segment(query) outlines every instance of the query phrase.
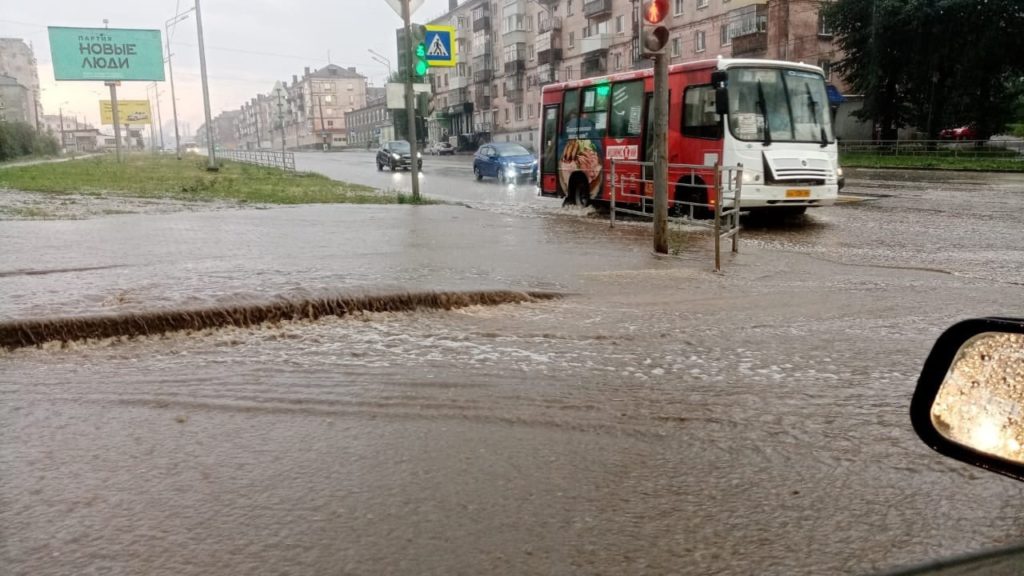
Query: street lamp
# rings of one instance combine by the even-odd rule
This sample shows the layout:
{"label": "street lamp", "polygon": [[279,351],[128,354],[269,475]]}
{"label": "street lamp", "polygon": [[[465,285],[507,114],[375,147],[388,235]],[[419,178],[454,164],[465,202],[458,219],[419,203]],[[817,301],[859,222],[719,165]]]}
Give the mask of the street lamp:
{"label": "street lamp", "polygon": [[176,150],[176,156],[179,161],[182,158],[180,140],[178,119],[176,107],[176,99],[173,75],[172,56],[170,49],[170,40],[169,27],[188,18],[190,12],[196,9],[194,6],[184,12],[176,15],[165,22],[165,33],[167,53],[166,61],[167,59],[172,96],[172,107],[174,119]]}
{"label": "street lamp", "polygon": [[368,51],[372,56],[373,60],[379,63],[385,64],[388,70],[389,78],[389,81],[392,74],[391,62],[388,58],[382,55],[371,49],[368,49]]}

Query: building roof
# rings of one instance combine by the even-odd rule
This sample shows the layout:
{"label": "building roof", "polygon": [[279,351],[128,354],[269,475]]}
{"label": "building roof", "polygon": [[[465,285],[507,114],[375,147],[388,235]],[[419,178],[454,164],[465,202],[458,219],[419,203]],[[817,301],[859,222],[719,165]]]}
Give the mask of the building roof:
{"label": "building roof", "polygon": [[322,68],[316,70],[309,74],[310,77],[323,78],[338,78],[361,79],[366,77],[358,73],[354,67],[345,68],[334,64],[330,64]]}

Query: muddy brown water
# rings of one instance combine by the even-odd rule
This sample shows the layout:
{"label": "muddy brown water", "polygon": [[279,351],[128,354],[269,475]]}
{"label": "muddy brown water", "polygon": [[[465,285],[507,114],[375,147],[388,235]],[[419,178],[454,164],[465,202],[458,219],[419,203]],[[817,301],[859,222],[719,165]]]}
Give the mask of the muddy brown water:
{"label": "muddy brown water", "polygon": [[[520,219],[504,212],[450,207],[307,207],[273,211],[140,217],[118,216],[92,221],[0,224],[3,271],[54,271],[0,276],[0,310],[7,321],[51,314],[121,313],[321,294],[354,287],[561,290],[566,299],[444,311],[391,312],[83,343],[0,352],[0,570],[12,574],[459,574],[500,573],[860,574],[1017,541],[1024,531],[1023,485],[943,458],[916,440],[907,417],[910,395],[925,355],[941,330],[962,317],[1019,311],[1024,292],[1010,277],[1021,261],[1009,252],[1000,278],[969,262],[960,271],[932,272],[911,253],[893,265],[849,251],[851,261],[755,241],[727,260],[725,274],[712,274],[707,243],[690,245],[678,260],[653,258],[642,229],[624,226],[609,234],[603,224],[570,215]],[[1002,230],[966,220],[981,246]],[[838,207],[811,217],[843,231]],[[881,210],[874,217],[902,221],[902,215]],[[853,234],[835,242],[859,247]]]}

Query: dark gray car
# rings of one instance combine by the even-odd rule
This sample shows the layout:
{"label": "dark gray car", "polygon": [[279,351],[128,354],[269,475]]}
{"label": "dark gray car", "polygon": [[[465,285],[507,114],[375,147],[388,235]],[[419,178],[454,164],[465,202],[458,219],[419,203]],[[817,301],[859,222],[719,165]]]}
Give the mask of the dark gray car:
{"label": "dark gray car", "polygon": [[[386,166],[395,171],[402,169],[408,170],[411,169],[411,148],[409,142],[404,140],[387,141],[378,151],[376,157],[376,162],[377,168],[380,172]],[[418,168],[422,169],[422,157],[418,158]]]}

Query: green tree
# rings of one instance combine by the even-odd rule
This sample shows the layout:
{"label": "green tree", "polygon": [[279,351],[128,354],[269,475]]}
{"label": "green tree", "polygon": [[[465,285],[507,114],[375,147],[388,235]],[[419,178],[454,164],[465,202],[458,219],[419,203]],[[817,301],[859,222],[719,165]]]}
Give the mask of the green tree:
{"label": "green tree", "polygon": [[1000,130],[1012,118],[1014,102],[1019,93],[1019,79],[1024,73],[1024,2],[1017,0],[839,0],[823,7],[823,14],[833,26],[846,57],[836,65],[851,86],[852,92],[864,95],[864,105],[858,116],[875,122],[880,127],[883,140],[895,138],[898,127],[914,124],[934,139],[943,127],[975,122],[983,139]]}

